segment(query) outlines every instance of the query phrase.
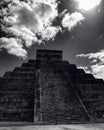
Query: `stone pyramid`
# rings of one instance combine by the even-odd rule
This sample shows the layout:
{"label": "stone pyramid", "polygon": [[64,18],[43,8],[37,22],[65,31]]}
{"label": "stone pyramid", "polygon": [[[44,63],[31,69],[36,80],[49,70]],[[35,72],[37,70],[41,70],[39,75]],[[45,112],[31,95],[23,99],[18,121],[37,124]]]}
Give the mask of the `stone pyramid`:
{"label": "stone pyramid", "polygon": [[6,72],[3,77],[0,78],[0,121],[2,122],[7,121],[32,122],[35,124],[60,124],[81,123],[85,123],[104,122],[104,81],[101,79],[96,79],[90,74],[86,74],[83,69],[77,69],[76,65],[71,64],[67,61],[62,60],[63,54],[62,56],[62,51],[50,50],[37,50],[36,55],[36,60],[29,60],[28,63],[22,63],[21,67],[17,67],[11,72]]}

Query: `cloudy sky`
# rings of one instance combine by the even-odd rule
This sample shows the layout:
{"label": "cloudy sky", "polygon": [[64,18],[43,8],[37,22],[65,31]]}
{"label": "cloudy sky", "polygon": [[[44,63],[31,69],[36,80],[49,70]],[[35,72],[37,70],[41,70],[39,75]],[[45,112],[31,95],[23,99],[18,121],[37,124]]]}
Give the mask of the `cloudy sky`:
{"label": "cloudy sky", "polygon": [[26,62],[30,57],[31,59],[35,58],[36,49],[50,49],[63,50],[64,55],[64,59],[70,62],[76,64],[80,68],[84,68],[86,72],[92,73],[95,77],[104,79],[104,40],[104,0],[4,0],[0,2],[0,77],[8,70],[12,70],[15,66],[20,66],[22,62]]}

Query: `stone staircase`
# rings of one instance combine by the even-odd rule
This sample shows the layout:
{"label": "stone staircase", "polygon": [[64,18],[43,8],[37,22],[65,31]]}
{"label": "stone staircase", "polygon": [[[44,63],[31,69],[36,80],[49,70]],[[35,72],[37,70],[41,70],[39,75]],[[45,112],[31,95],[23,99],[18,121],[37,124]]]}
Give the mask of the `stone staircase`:
{"label": "stone staircase", "polygon": [[40,66],[40,74],[41,84],[40,82],[42,89],[41,87],[42,94],[41,96],[43,97],[41,102],[43,103],[41,104],[47,104],[45,105],[41,105],[43,106],[42,108],[43,122],[47,121],[53,123],[57,122],[56,123],[56,124],[65,123],[65,124],[68,123],[89,122],[90,120],[87,113],[86,112],[80,101],[77,96],[71,84],[71,79],[67,80],[66,76],[63,70],[61,65],[62,61],[41,61]]}

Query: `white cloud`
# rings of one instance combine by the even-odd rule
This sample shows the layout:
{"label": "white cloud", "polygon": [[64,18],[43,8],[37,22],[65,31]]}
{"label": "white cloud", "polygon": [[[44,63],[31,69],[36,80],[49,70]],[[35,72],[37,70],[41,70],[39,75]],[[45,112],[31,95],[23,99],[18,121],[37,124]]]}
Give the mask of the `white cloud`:
{"label": "white cloud", "polygon": [[92,74],[97,78],[99,78],[104,79],[104,65],[102,64],[94,64],[96,65],[91,65]]}
{"label": "white cloud", "polygon": [[40,33],[42,33],[42,39],[44,40],[45,39],[49,40],[50,39],[54,40],[55,35],[62,29],[59,27],[54,27],[50,26],[52,27],[47,27],[45,31],[44,30]]}
{"label": "white cloud", "polygon": [[[11,39],[15,39],[14,44],[17,43],[19,47],[27,52],[26,49],[31,46],[36,43],[40,44],[46,41],[50,40],[54,40],[55,37],[60,30],[61,32],[61,25],[59,26],[53,26],[53,22],[55,21],[57,17],[62,18],[63,16],[62,22],[62,26],[70,31],[79,23],[84,20],[84,16],[81,13],[77,12],[71,13],[73,14],[67,13],[67,10],[62,11],[61,15],[58,14],[58,0],[4,0],[4,2],[0,2],[0,4],[6,3],[8,5],[3,8],[1,8],[0,13],[1,18],[2,16],[1,23],[2,24],[1,26],[3,31],[7,33]],[[4,42],[4,38],[0,38],[1,43],[2,43]],[[9,53],[8,48],[8,47],[5,46],[5,47]],[[8,43],[10,40],[10,38],[8,38]],[[26,47],[28,47],[24,49],[24,46]],[[23,42],[20,43],[20,40],[21,41]],[[1,46],[3,44],[0,44],[0,45]],[[10,43],[7,44],[10,45]]]}
{"label": "white cloud", "polygon": [[98,52],[86,54],[81,54],[76,56],[79,57],[86,57],[91,60],[93,60],[90,62],[95,63],[96,63],[96,62],[100,64],[103,64],[104,62],[104,50],[101,50]]}
{"label": "white cloud", "polygon": [[[2,23],[2,30],[6,32],[7,33],[11,34],[12,43],[13,43],[13,39],[15,39],[14,44],[20,42],[17,39],[23,40],[26,47],[30,47],[32,45],[36,43],[42,43],[42,41],[46,41],[54,38],[60,29],[60,27],[51,26],[54,20],[58,15],[58,10],[57,8],[58,4],[57,0],[23,0],[25,1],[15,0],[5,0],[5,2],[7,2],[9,1],[8,6],[9,7],[4,8],[0,11],[0,15],[3,16]],[[23,48],[23,43],[17,45],[21,48],[20,52]],[[11,43],[8,43],[8,45],[6,44],[11,40],[9,39],[8,39],[6,42],[5,46],[7,45],[8,47],[9,44],[9,47]],[[4,38],[2,38],[0,39],[2,43],[4,42]],[[40,36],[39,40],[37,36],[38,35]],[[8,50],[8,48],[4,47]],[[2,45],[1,43],[0,46]]]}
{"label": "white cloud", "polygon": [[25,40],[25,43],[26,47],[32,46],[33,42],[39,42],[39,40],[37,38],[35,33],[32,33],[34,32],[29,29],[25,27],[21,27],[19,30],[17,26],[13,26],[15,27],[8,28],[7,27],[5,31],[8,33],[12,33],[17,37],[21,37],[21,39]]}
{"label": "white cloud", "polygon": [[86,54],[81,54],[76,56],[78,57],[82,57],[87,58],[90,60],[91,66],[91,72],[96,78],[100,78],[104,79],[104,50],[101,50],[98,52]]}
{"label": "white cloud", "polygon": [[62,21],[62,24],[64,28],[68,28],[69,32],[70,31],[76,26],[77,26],[77,24],[84,20],[84,18],[82,14],[78,12],[76,12],[71,14],[69,13],[65,14],[65,15]]}
{"label": "white cloud", "polygon": [[26,50],[22,48],[24,47],[21,45],[21,41],[19,39],[11,38],[6,38],[4,37],[0,39],[0,49],[4,48],[7,49],[9,54],[15,55],[19,57],[26,58],[27,54]]}
{"label": "white cloud", "polygon": [[79,7],[79,9],[87,10],[87,11],[92,9],[99,5],[100,5],[100,4],[102,0],[73,0],[76,1],[78,3]]}
{"label": "white cloud", "polygon": [[91,73],[91,71],[89,71],[87,66],[80,66],[76,67],[79,69],[83,69],[86,73]]}
{"label": "white cloud", "polygon": [[[9,4],[9,14],[7,15],[11,14],[13,14],[4,18],[4,21],[12,25],[12,27],[15,26],[20,27],[24,27],[24,26],[29,29],[34,31],[36,33],[41,32],[42,29],[43,31],[46,27],[47,27],[51,26],[52,22],[52,20],[54,20],[58,15],[57,8],[57,4],[56,0],[46,0],[48,1],[44,0],[45,1],[41,0],[39,1],[35,0],[31,0],[30,2],[30,0],[26,3],[27,2],[21,2],[18,0],[12,0],[12,2],[13,3]],[[45,28],[44,27],[45,25]]]}

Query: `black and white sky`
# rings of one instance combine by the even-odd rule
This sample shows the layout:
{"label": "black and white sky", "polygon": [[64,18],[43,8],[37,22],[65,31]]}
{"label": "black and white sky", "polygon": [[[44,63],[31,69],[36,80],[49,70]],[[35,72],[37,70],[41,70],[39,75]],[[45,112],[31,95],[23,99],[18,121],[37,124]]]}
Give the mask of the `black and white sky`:
{"label": "black and white sky", "polygon": [[0,2],[0,76],[2,76],[6,71],[11,70],[16,66],[20,66],[22,62],[26,62],[29,58],[34,59],[35,57],[36,49],[48,49],[63,50],[64,56],[64,60],[68,60],[71,64],[72,63],[76,64],[79,68],[83,68],[87,72],[92,73],[95,77],[104,79],[104,0],[4,0]]}

